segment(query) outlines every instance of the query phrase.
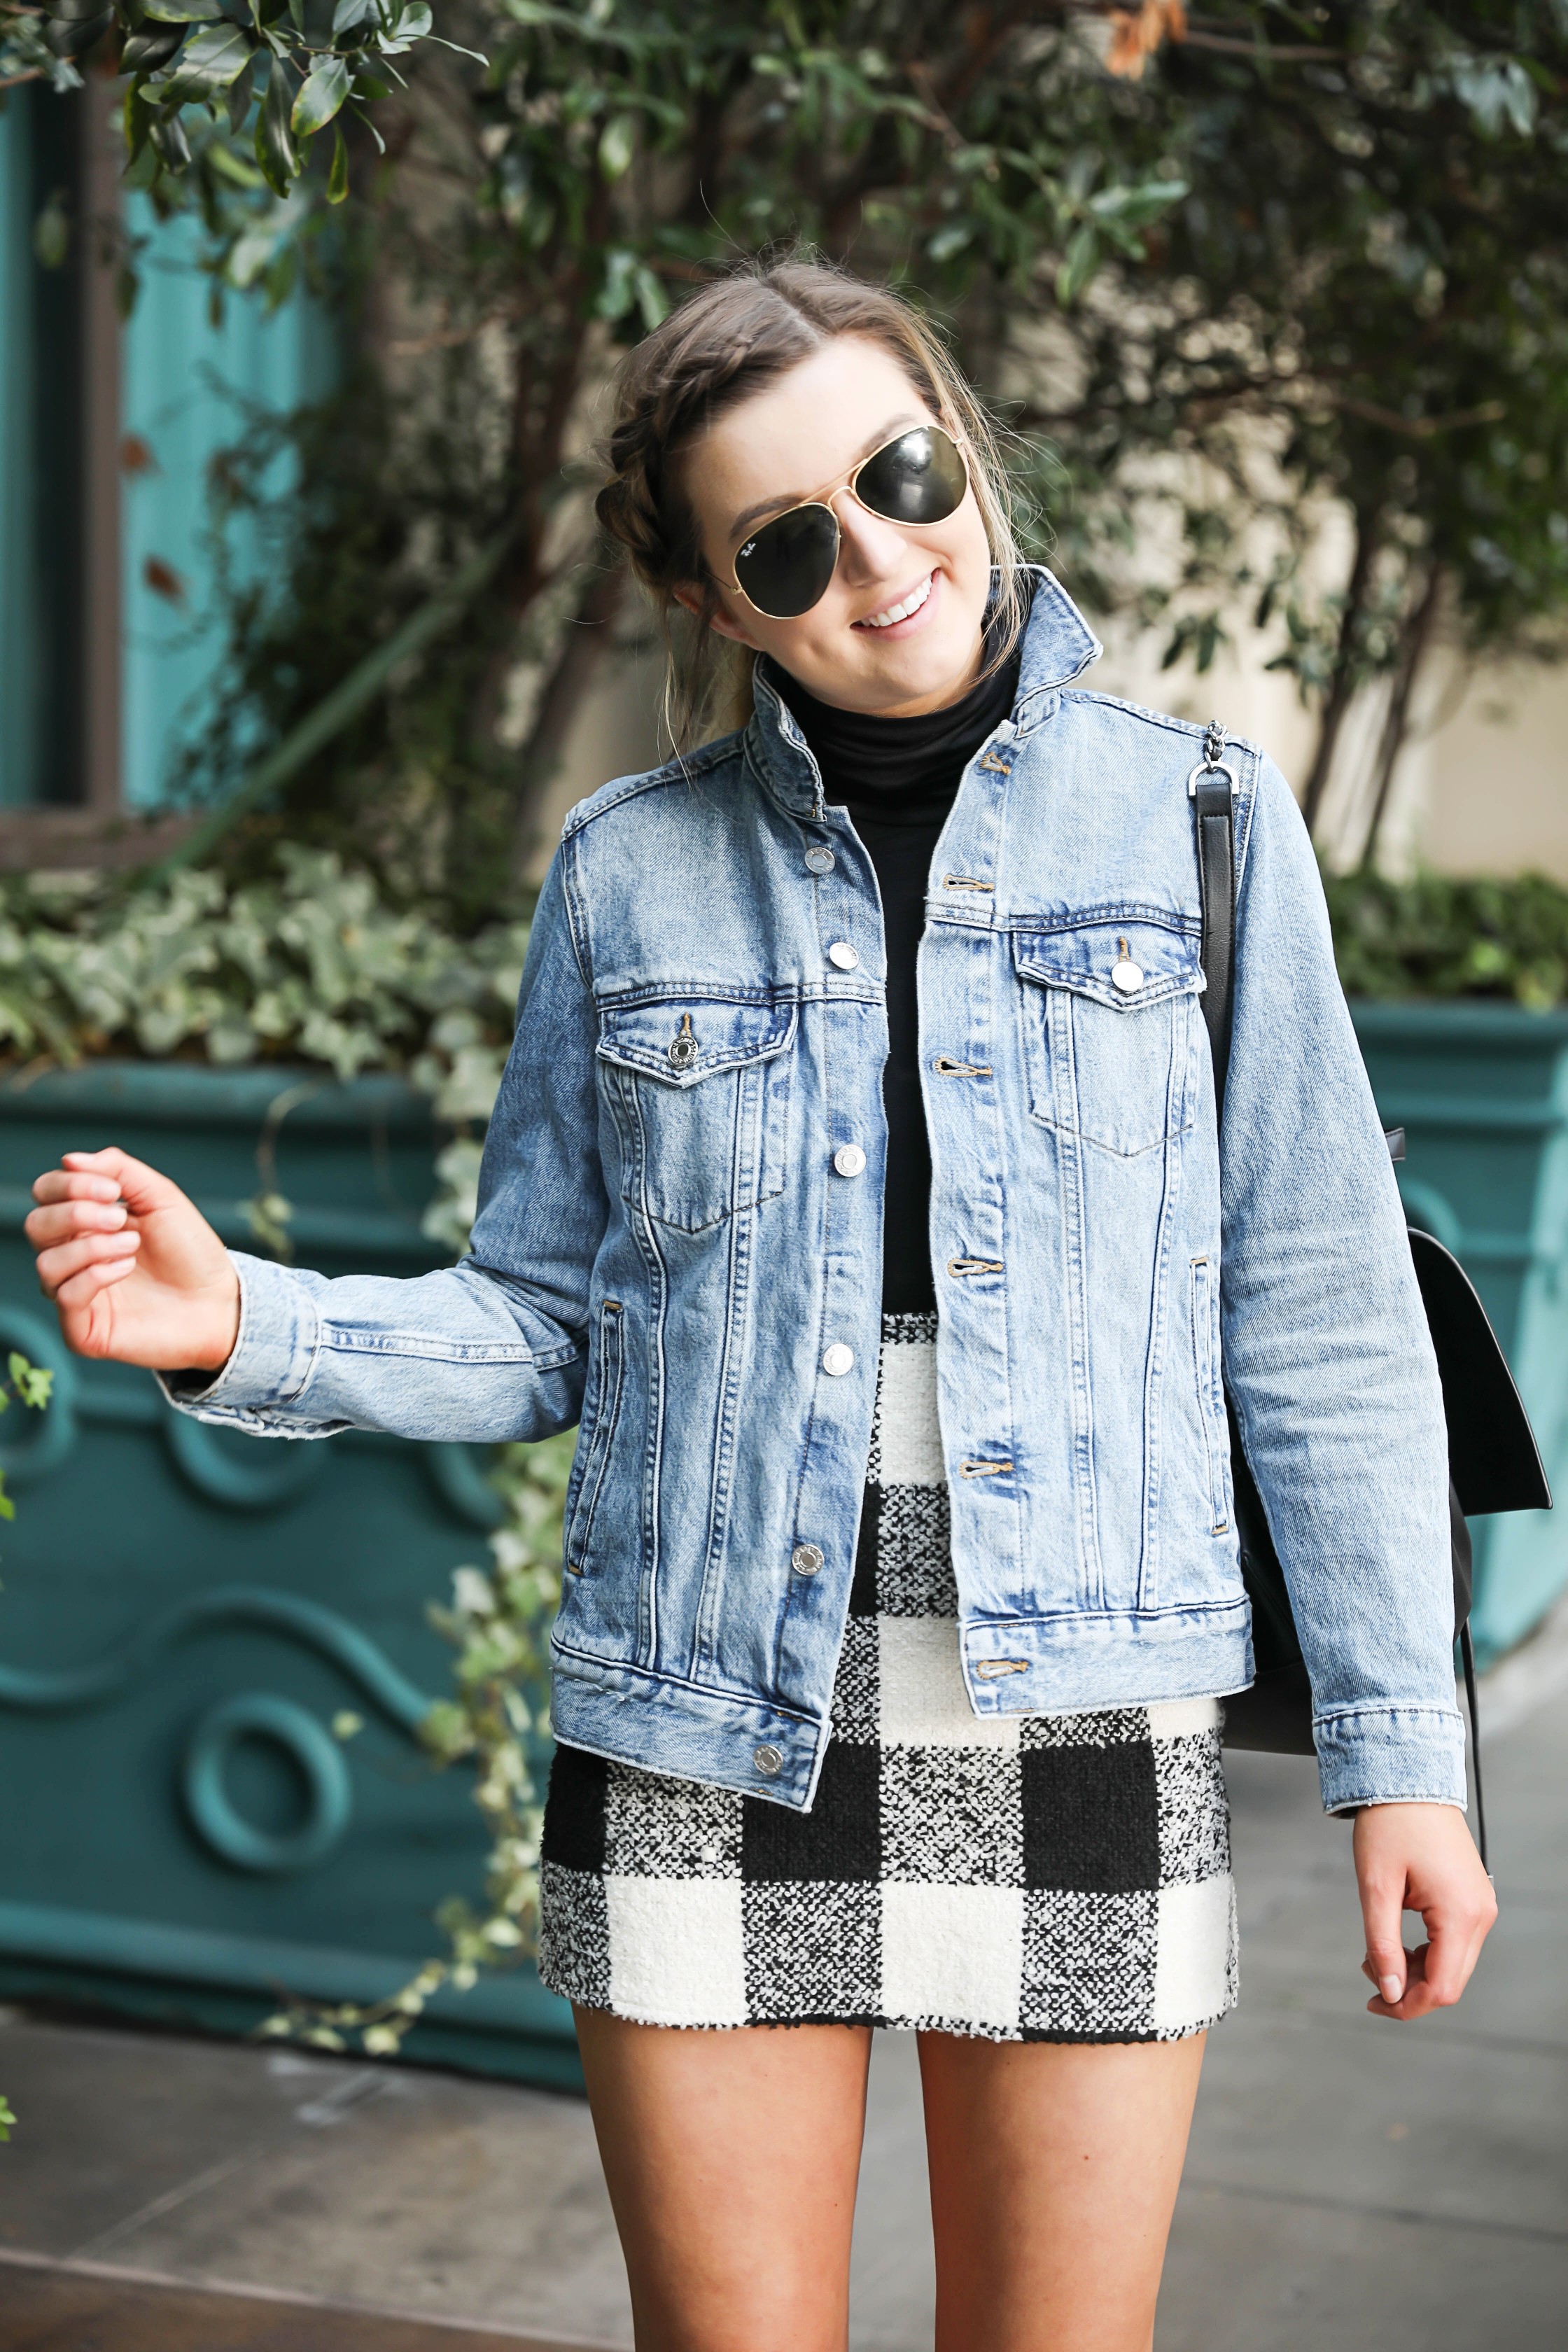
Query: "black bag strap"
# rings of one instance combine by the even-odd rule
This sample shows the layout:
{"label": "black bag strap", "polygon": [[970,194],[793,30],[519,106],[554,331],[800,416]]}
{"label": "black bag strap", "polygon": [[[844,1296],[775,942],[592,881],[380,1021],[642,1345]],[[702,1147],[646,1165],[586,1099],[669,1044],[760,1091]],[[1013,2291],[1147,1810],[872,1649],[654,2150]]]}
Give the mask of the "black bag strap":
{"label": "black bag strap", "polygon": [[1234,799],[1237,784],[1234,772],[1223,762],[1224,733],[1217,721],[1211,721],[1205,732],[1203,760],[1189,777],[1188,793],[1194,805],[1203,929],[1202,961],[1205,982],[1203,1007],[1213,1058],[1217,1122],[1222,1116],[1229,1060],[1232,1015],[1236,907]]}
{"label": "black bag strap", "polygon": [[[1205,730],[1202,759],[1188,779],[1188,793],[1194,807],[1202,921],[1201,961],[1205,982],[1203,1010],[1212,1052],[1217,1127],[1222,1121],[1230,1054],[1234,993],[1236,898],[1234,796],[1237,788],[1235,772],[1222,760],[1226,742],[1221,723],[1212,719]],[[1457,1627],[1470,1720],[1478,1848],[1485,1868],[1489,1863],[1481,1776],[1477,1689],[1473,1643],[1467,1614]],[[1403,1130],[1387,1138],[1394,1159],[1404,1157]]]}

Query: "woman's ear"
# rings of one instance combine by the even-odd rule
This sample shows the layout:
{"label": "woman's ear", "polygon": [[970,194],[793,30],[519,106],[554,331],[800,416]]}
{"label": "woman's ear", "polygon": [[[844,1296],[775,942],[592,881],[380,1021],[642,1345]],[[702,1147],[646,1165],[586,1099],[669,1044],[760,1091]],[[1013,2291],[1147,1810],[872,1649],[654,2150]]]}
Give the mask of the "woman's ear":
{"label": "woman's ear", "polygon": [[763,647],[743,624],[731,615],[718,598],[694,585],[678,585],[673,590],[674,599],[701,625],[705,625],[721,636],[760,652]]}

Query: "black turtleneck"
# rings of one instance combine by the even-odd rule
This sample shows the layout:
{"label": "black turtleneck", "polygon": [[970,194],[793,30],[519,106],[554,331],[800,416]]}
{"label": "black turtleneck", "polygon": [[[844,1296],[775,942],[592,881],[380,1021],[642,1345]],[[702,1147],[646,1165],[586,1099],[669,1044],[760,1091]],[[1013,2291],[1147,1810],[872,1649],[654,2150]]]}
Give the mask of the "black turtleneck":
{"label": "black turtleneck", "polygon": [[773,674],[817,762],[829,804],[844,804],[874,866],[881,898],[887,957],[889,1055],[883,1081],[889,1131],[884,1240],[883,1309],[888,1312],[931,1311],[936,1305],[929,1239],[931,1163],[920,1080],[916,967],[931,858],[966,764],[987,737],[1012,714],[1020,662],[1016,649],[1010,659],[953,705],[917,718],[883,718],[842,710],[820,701],[776,667]]}

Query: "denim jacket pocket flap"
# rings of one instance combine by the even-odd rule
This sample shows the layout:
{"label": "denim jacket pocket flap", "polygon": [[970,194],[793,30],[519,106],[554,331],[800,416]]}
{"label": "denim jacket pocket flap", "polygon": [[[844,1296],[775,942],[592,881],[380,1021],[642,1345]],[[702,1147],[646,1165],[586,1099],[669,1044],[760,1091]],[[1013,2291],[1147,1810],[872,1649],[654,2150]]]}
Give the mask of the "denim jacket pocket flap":
{"label": "denim jacket pocket flap", "polygon": [[1131,1013],[1177,995],[1198,993],[1204,986],[1197,940],[1177,929],[1139,914],[1100,916],[1046,930],[1014,932],[1014,959],[1018,977],[1040,986],[1065,989],[1118,1012]]}
{"label": "denim jacket pocket flap", "polygon": [[711,1076],[770,1059],[792,1043],[798,1011],[795,1003],[731,1000],[672,992],[649,1001],[605,1004],[600,1008],[599,1057],[681,1089]]}

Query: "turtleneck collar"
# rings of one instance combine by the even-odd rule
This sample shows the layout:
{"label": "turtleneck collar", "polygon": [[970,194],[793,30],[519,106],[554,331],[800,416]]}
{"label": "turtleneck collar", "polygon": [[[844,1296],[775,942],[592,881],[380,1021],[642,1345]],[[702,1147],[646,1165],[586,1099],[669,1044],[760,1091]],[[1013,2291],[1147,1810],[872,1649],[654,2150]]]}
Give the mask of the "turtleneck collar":
{"label": "turtleneck collar", "polygon": [[794,716],[821,772],[826,803],[858,806],[886,820],[917,823],[951,804],[965,765],[982,743],[1012,714],[1019,683],[1021,641],[997,668],[987,673],[956,702],[915,717],[889,717],[847,710],[819,700],[777,664],[768,664],[768,678]]}

